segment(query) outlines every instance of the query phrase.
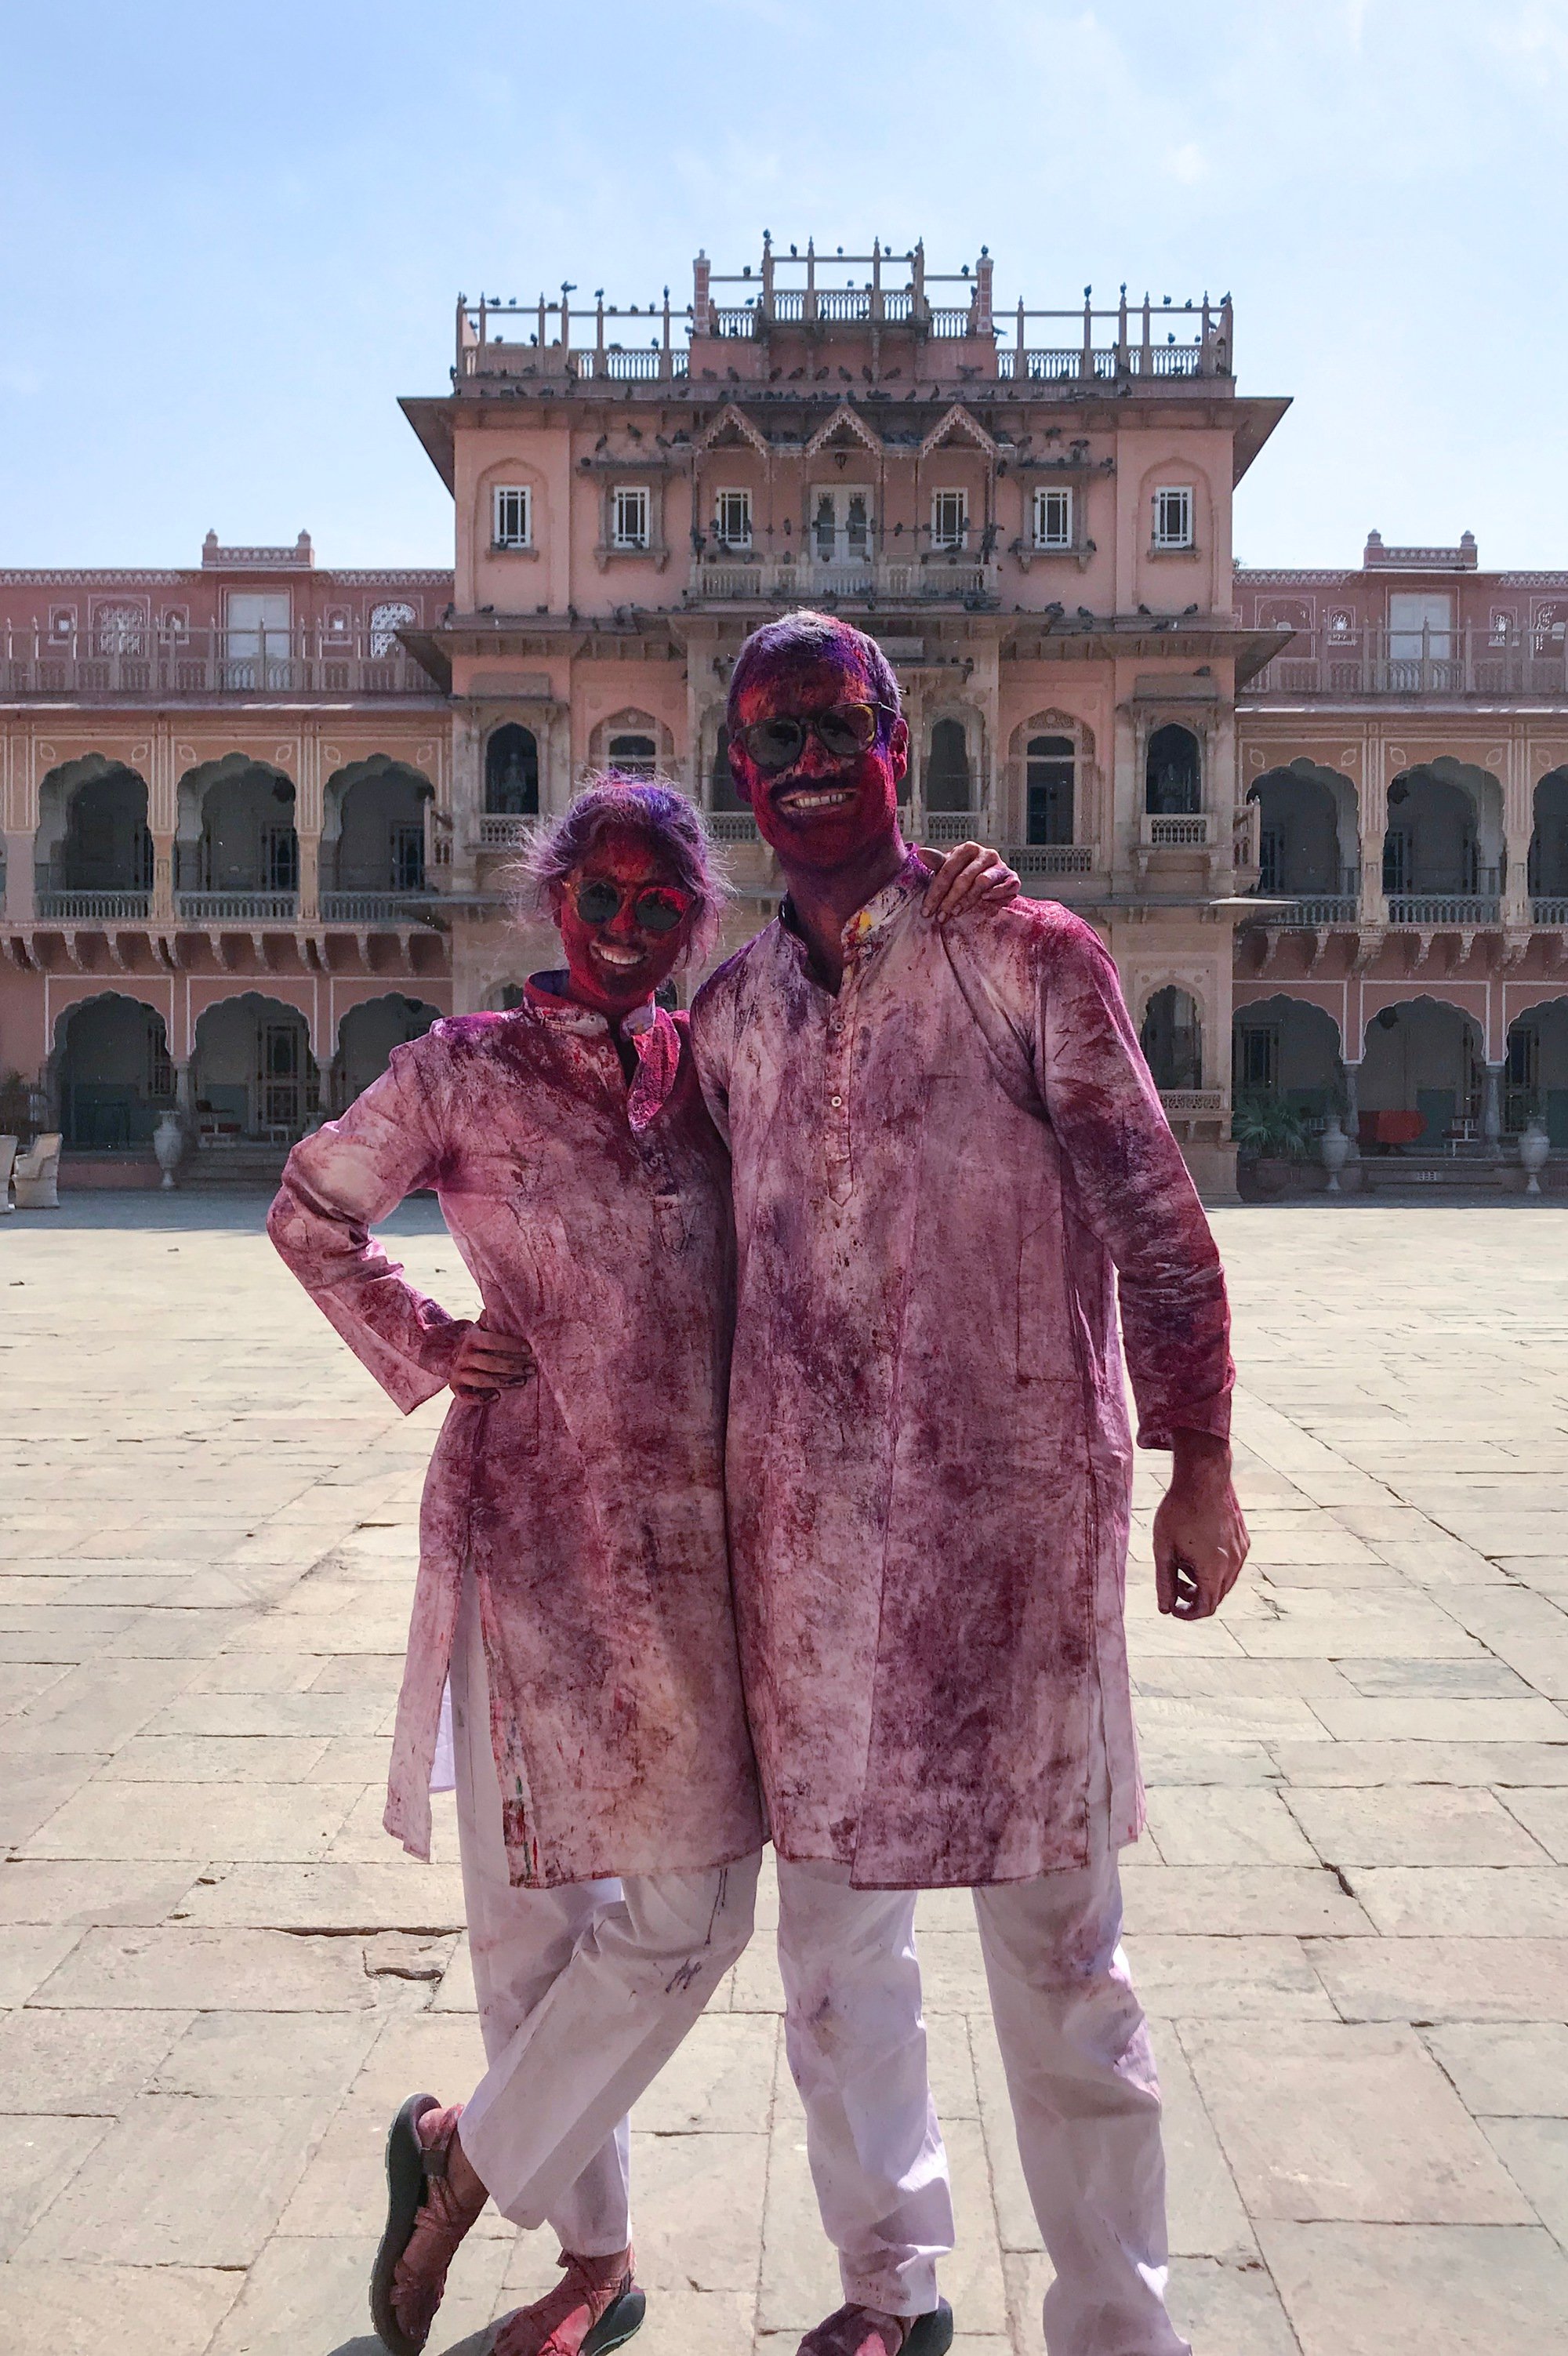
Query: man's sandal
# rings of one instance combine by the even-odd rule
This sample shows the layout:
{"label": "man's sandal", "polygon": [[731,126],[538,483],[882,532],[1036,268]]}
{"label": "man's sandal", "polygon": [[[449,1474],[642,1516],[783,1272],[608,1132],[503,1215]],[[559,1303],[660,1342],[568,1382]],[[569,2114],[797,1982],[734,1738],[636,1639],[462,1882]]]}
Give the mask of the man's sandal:
{"label": "man's sandal", "polygon": [[[545,2296],[504,2319],[495,2334],[491,2356],[607,2356],[631,2338],[641,2326],[646,2309],[646,2296],[634,2278],[635,2259],[628,2251],[625,2271],[608,2281],[595,2276],[593,2262],[563,2252],[559,2260],[565,2278]],[[591,2321],[586,2320],[607,2295],[607,2302]]]}
{"label": "man's sandal", "polygon": [[[863,2302],[851,2302],[832,2313],[807,2335],[797,2356],[888,2356],[887,2342],[876,2312]],[[953,2338],[953,2316],[950,2302],[940,2298],[935,2308],[911,2319],[896,2356],[946,2356]]]}

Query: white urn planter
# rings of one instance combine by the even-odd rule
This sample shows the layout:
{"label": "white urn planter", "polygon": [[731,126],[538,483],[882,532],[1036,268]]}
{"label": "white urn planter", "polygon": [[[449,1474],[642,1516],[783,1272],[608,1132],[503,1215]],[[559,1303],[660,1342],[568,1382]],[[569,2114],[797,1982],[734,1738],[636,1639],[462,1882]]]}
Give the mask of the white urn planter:
{"label": "white urn planter", "polygon": [[162,1173],[160,1184],[163,1190],[173,1190],[176,1185],[176,1172],[183,1155],[185,1143],[184,1131],[177,1116],[172,1112],[165,1112],[155,1129],[152,1141],[155,1154]]}
{"label": "white urn planter", "polygon": [[1328,1174],[1326,1192],[1340,1193],[1340,1177],[1351,1151],[1350,1141],[1344,1132],[1338,1114],[1329,1113],[1320,1142],[1321,1158]]}
{"label": "white urn planter", "polygon": [[1530,1121],[1520,1141],[1520,1159],[1527,1173],[1526,1194],[1539,1196],[1541,1193],[1540,1174],[1549,1157],[1550,1142],[1544,1125],[1537,1119]]}

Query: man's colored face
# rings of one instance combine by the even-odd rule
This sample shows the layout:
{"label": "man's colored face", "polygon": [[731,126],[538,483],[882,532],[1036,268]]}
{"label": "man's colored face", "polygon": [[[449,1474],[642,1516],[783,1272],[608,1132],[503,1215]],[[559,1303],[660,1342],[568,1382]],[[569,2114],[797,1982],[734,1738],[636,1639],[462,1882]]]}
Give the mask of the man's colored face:
{"label": "man's colored face", "polygon": [[[562,937],[574,1000],[616,1019],[646,1002],[673,970],[688,943],[696,913],[695,905],[647,837],[631,829],[607,828],[564,882],[552,887],[552,905]],[[662,930],[672,915],[678,921]]]}
{"label": "man's colored face", "polygon": [[908,730],[902,719],[893,723],[888,736],[847,757],[836,755],[810,730],[797,760],[782,773],[766,775],[746,751],[742,733],[758,721],[785,716],[806,718],[848,704],[875,702],[877,693],[855,655],[848,648],[843,657],[781,657],[748,680],[731,720],[730,762],[737,786],[752,808],[760,834],[788,865],[829,871],[850,864],[878,842],[892,839],[897,827],[897,788],[907,770]]}

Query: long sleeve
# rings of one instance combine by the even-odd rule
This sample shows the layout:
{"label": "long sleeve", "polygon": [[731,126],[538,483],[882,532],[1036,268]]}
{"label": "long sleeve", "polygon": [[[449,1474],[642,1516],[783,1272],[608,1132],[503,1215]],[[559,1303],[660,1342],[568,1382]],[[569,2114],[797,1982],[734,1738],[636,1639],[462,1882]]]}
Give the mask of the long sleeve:
{"label": "long sleeve", "polygon": [[360,1096],[342,1118],[301,1141],[290,1154],[266,1224],[274,1247],[330,1322],[397,1405],[406,1413],[446,1386],[457,1344],[467,1327],[413,1287],[368,1231],[413,1191],[434,1181],[441,1167],[442,1147],[420,1066],[424,1044],[394,1050],[389,1071]]}
{"label": "long sleeve", "polygon": [[1036,1074],[1081,1214],[1103,1243],[1118,1270],[1123,1343],[1139,1415],[1139,1443],[1167,1448],[1176,1429],[1228,1435],[1234,1371],[1229,1349],[1230,1318],[1223,1274],[1212,1235],[1133,1031],[1113,962],[1087,926],[1069,921],[1044,947]]}

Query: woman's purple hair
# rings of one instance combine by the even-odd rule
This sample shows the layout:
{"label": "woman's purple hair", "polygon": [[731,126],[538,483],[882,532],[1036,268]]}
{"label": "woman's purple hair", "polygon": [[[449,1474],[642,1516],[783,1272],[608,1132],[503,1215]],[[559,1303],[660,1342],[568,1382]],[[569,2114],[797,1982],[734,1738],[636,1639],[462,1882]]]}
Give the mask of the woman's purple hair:
{"label": "woman's purple hair", "polygon": [[691,895],[697,911],[687,952],[688,963],[703,959],[716,943],[730,887],[700,810],[686,794],[670,782],[630,777],[611,768],[593,773],[564,812],[541,825],[532,834],[514,870],[513,904],[519,915],[534,918],[552,916],[551,887],[564,883],[607,830],[619,828],[643,836],[669,867],[671,881]]}
{"label": "woman's purple hair", "polygon": [[809,609],[798,609],[759,627],[746,638],[736,660],[729,682],[727,713],[733,733],[740,698],[757,673],[778,664],[828,660],[857,664],[871,688],[873,700],[885,708],[878,714],[878,742],[885,745],[901,707],[900,693],[893,668],[879,643],[841,617]]}

